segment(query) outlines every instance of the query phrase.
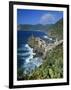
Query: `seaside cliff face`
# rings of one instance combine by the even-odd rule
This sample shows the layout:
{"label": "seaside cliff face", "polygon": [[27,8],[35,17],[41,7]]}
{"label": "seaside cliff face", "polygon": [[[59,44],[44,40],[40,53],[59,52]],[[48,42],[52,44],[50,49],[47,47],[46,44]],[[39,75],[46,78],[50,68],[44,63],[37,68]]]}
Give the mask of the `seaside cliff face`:
{"label": "seaside cliff face", "polygon": [[44,58],[45,58],[44,52],[46,55],[46,51],[47,47],[46,42],[42,39],[41,38],[32,36],[33,37],[30,37],[28,41],[28,45],[32,48],[33,48],[35,54],[36,52],[36,56],[38,56]]}

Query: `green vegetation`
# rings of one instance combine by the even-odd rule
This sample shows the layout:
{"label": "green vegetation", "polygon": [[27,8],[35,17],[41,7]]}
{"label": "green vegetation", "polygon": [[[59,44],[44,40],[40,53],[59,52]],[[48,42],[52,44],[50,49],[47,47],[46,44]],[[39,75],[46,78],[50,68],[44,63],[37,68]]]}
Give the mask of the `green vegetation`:
{"label": "green vegetation", "polygon": [[58,39],[58,40],[63,39],[63,19],[61,19],[53,25],[49,27],[48,34],[50,37],[54,37]]}
{"label": "green vegetation", "polygon": [[63,49],[62,45],[57,46],[54,50],[53,48],[53,50],[48,52],[47,55],[47,56],[42,65],[33,71],[30,76],[27,77],[27,79],[32,79],[30,80],[35,79],[33,80],[38,79],[44,79],[48,78],[46,79],[59,78],[63,78]]}

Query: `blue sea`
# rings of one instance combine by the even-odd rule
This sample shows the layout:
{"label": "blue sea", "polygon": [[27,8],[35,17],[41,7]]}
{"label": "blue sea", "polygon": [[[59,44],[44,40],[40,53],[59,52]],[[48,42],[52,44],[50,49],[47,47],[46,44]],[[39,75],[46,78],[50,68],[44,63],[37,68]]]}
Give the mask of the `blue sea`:
{"label": "blue sea", "polygon": [[43,39],[46,37],[48,38],[46,33],[44,32],[38,31],[40,30],[36,31],[38,30],[32,31],[26,31],[21,30],[17,31],[17,68],[21,68],[22,69],[24,74],[28,74],[28,72],[31,73],[32,71],[33,70],[41,65],[43,62],[42,58],[38,57],[33,58],[35,57],[33,56],[37,54],[35,53],[33,53],[33,48],[30,47],[27,43],[29,37],[33,35],[32,34],[36,37],[39,37]]}
{"label": "blue sea", "polygon": [[23,44],[27,43],[28,38],[31,36],[32,36],[32,33],[35,37],[39,37],[43,39],[45,35],[46,36],[48,35],[46,33],[39,30],[34,30],[36,31],[30,30],[32,31],[26,31],[20,30],[17,32],[17,36],[18,40],[17,38],[18,46],[19,44]]}

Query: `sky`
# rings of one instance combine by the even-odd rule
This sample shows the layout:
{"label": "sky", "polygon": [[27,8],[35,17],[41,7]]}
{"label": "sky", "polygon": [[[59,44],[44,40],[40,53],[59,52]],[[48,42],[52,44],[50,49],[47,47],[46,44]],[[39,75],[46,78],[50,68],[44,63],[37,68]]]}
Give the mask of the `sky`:
{"label": "sky", "polygon": [[43,10],[35,10],[21,9],[17,9],[17,24],[33,24],[31,25],[38,24],[44,24],[42,25],[48,24],[52,24],[56,23],[59,19],[63,18],[63,12],[61,11],[57,11]]}

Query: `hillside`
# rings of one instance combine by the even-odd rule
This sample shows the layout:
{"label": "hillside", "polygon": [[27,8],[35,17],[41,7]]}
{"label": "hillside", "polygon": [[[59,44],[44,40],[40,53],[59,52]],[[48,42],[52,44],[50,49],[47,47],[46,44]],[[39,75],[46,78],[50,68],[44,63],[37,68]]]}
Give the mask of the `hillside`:
{"label": "hillside", "polygon": [[19,24],[17,27],[18,30],[37,30],[46,31],[46,33],[48,29],[52,26],[54,25],[52,24],[45,24],[47,25],[37,24],[34,25],[30,24]]}
{"label": "hillside", "polygon": [[46,59],[45,59],[43,64],[37,69],[35,70],[29,78],[32,79],[32,78],[35,79],[44,79],[48,78],[46,79],[53,78],[62,78],[63,76],[63,50],[62,52],[63,49],[61,44],[60,46],[56,47],[53,51],[49,51],[49,52]]}
{"label": "hillside", "polygon": [[53,25],[54,26],[49,27],[48,31],[48,35],[51,37],[55,37],[60,40],[61,39],[63,39],[63,19],[60,19],[60,20]]}
{"label": "hillside", "polygon": [[19,25],[18,26],[18,30],[41,30],[45,28],[45,26],[41,24],[32,25],[30,24],[23,24],[25,25],[21,24]]}

